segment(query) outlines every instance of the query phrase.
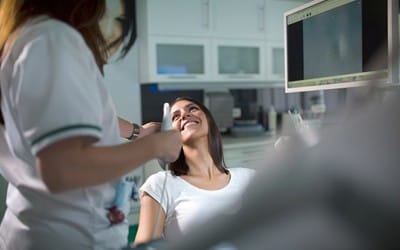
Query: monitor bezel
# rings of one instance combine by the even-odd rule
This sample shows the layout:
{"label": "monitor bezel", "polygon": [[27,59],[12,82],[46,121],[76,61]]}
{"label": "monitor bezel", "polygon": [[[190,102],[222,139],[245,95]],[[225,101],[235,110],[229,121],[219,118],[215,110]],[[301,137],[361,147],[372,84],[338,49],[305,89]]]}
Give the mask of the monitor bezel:
{"label": "monitor bezel", "polygon": [[288,16],[305,10],[323,2],[334,1],[332,0],[314,0],[290,10],[284,13],[284,44],[285,66],[285,93],[292,93],[312,91],[321,90],[336,89],[369,86],[373,80],[375,85],[380,86],[395,86],[399,85],[399,77],[398,54],[399,31],[398,30],[399,26],[398,22],[399,8],[398,0],[387,0],[388,2],[387,10],[388,18],[388,59],[388,73],[386,78],[370,80],[363,80],[339,83],[322,85],[291,87],[289,89],[288,72],[287,34],[288,20]]}

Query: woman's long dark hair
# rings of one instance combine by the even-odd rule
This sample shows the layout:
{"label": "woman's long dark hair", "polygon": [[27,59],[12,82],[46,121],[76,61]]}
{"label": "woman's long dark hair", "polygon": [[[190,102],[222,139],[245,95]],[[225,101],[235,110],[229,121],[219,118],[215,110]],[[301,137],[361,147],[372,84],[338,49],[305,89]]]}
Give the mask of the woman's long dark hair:
{"label": "woman's long dark hair", "polygon": [[[218,169],[223,173],[229,174],[224,159],[223,153],[222,138],[221,134],[215,121],[211,113],[208,108],[201,103],[196,100],[189,97],[179,97],[171,104],[171,108],[176,102],[184,100],[191,102],[195,104],[205,113],[207,120],[209,130],[208,135],[208,150],[214,163]],[[187,165],[184,153],[182,149],[178,158],[175,162],[169,164],[169,168],[174,176],[178,176],[187,174],[189,170],[189,166]]]}
{"label": "woman's long dark hair", "polygon": [[[4,123],[3,114],[2,116],[1,107],[0,110],[0,124],[3,125]],[[1,96],[1,91],[0,93],[0,98]],[[1,101],[1,97],[0,99]]]}

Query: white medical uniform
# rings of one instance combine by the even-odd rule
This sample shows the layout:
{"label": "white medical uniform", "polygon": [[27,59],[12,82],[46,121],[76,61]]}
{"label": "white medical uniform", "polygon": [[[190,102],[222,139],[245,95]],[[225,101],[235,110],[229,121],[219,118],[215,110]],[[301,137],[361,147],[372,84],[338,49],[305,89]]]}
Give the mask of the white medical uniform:
{"label": "white medical uniform", "polygon": [[8,180],[7,209],[0,228],[0,249],[15,250],[35,249],[41,250],[119,249],[127,244],[128,226],[127,221],[111,226],[106,215],[115,195],[116,182],[78,189],[58,194],[52,194],[48,191],[37,172],[35,164],[35,155],[42,149],[60,140],[76,136],[88,136],[96,139],[96,145],[114,145],[121,142],[115,109],[104,85],[103,78],[95,62],[94,57],[80,34],[65,23],[41,15],[25,24],[11,50],[6,56],[1,66],[0,78],[2,97],[2,108],[5,120],[5,135],[0,136],[4,145],[7,140],[8,150],[2,144],[1,153],[5,159],[11,155],[15,159],[0,163],[1,174]]}
{"label": "white medical uniform", "polygon": [[[212,216],[216,216],[219,214],[230,214],[236,212],[241,206],[240,199],[246,187],[254,175],[255,171],[251,169],[235,167],[229,169],[231,176],[229,183],[223,188],[216,190],[205,190],[194,186],[178,176],[173,176],[170,171],[161,171],[150,176],[140,188],[140,193],[146,192],[160,204],[166,214],[166,220],[164,228],[164,239],[169,240],[174,240],[178,239],[186,234],[202,223],[208,220]],[[166,180],[165,187],[164,187],[164,180]]]}

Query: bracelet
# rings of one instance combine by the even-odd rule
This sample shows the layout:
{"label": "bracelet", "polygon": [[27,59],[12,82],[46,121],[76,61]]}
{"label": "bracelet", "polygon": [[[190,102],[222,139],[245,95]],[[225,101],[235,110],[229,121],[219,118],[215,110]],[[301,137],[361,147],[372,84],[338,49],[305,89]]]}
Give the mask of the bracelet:
{"label": "bracelet", "polygon": [[133,128],[132,133],[129,137],[128,137],[125,139],[131,140],[135,139],[139,136],[140,132],[140,126],[134,123],[132,123]]}

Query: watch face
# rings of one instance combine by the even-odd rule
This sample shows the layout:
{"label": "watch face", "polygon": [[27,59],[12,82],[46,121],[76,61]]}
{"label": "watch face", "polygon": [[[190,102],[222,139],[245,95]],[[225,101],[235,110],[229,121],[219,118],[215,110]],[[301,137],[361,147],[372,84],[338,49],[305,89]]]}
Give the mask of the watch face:
{"label": "watch face", "polygon": [[140,126],[136,124],[133,124],[133,135],[134,137],[138,137],[140,133]]}
{"label": "watch face", "polygon": [[132,123],[132,127],[133,127],[131,135],[125,139],[132,140],[138,137],[140,133],[140,126],[134,123]]}

